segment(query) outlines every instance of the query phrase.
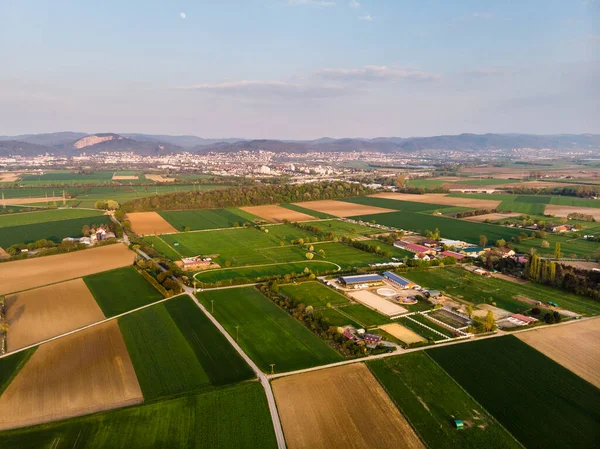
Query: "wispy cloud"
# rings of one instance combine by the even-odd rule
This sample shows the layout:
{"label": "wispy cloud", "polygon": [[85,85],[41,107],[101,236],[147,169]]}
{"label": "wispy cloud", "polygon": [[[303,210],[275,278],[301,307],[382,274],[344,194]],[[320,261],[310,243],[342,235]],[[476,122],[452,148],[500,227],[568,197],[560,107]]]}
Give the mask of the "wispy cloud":
{"label": "wispy cloud", "polygon": [[348,91],[341,86],[326,84],[308,84],[271,80],[240,80],[240,81],[206,84],[200,84],[180,87],[178,89],[202,91],[232,96],[261,97],[283,97],[322,98],[343,95]]}
{"label": "wispy cloud", "polygon": [[358,17],[360,18],[358,19],[362,21],[366,21],[370,22],[374,20],[373,19],[371,15],[369,14]]}
{"label": "wispy cloud", "polygon": [[382,66],[371,65],[360,68],[349,69],[333,68],[324,68],[317,73],[323,78],[342,81],[388,81],[411,80],[416,80],[420,81],[427,80],[435,80],[441,78],[440,74],[414,70],[409,68],[400,67]]}
{"label": "wispy cloud", "polygon": [[288,0],[287,4],[291,6],[310,5],[323,7],[336,6],[336,1],[321,0]]}
{"label": "wispy cloud", "polygon": [[351,0],[349,3],[349,7],[355,9],[361,8],[359,7],[361,6],[360,2],[359,2],[355,0]]}

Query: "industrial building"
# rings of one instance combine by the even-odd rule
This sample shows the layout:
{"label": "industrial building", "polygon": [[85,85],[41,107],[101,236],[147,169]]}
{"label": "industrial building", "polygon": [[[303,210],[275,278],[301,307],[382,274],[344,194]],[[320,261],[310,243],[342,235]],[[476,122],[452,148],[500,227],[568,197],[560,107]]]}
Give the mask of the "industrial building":
{"label": "industrial building", "polygon": [[345,276],[340,278],[342,285],[348,288],[355,288],[359,286],[364,286],[369,287],[383,285],[383,277],[377,274],[364,274],[366,275],[361,275]]}

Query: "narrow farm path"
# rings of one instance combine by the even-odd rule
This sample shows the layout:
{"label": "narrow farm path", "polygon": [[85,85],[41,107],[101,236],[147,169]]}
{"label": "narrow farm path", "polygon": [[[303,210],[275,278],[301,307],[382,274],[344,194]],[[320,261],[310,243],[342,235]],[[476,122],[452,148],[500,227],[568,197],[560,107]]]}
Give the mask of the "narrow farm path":
{"label": "narrow farm path", "polygon": [[193,289],[188,287],[184,287],[187,294],[195,303],[200,309],[211,321],[254,371],[265,391],[274,428],[278,446],[279,449],[285,449],[286,445],[282,427],[272,389],[267,375],[261,371],[258,367],[229,334],[225,329],[208,311],[198,300],[193,293]]}

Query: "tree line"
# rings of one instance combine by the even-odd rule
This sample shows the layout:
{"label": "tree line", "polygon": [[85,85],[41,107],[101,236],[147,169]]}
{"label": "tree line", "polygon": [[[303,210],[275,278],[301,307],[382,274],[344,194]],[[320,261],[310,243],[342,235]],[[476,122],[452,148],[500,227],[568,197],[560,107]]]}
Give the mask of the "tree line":
{"label": "tree line", "polygon": [[374,192],[360,184],[340,181],[322,182],[297,185],[266,185],[262,184],[246,187],[235,187],[227,189],[204,191],[174,192],[143,198],[139,198],[123,204],[122,209],[129,212],[160,210],[201,209],[211,209],[229,207],[250,206],[320,200],[343,198],[370,194]]}

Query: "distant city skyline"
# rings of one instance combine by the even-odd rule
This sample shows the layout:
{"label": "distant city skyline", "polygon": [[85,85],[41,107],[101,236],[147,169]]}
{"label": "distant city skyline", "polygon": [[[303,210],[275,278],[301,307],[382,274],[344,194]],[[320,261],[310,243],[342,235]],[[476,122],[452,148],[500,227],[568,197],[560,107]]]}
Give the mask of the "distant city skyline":
{"label": "distant city skyline", "polygon": [[295,140],[333,137],[425,136],[468,133],[526,133],[531,134],[600,133],[600,0],[526,0],[517,3],[468,1],[326,0],[247,0],[152,2],[138,0],[93,2],[24,0],[6,0],[0,4],[3,25],[0,29],[0,135],[69,131],[193,135],[208,138],[266,138]]}

